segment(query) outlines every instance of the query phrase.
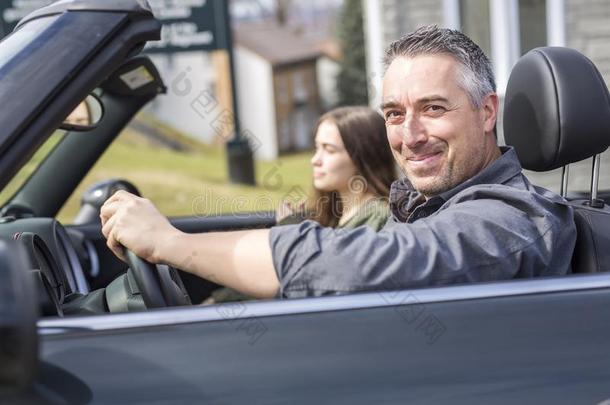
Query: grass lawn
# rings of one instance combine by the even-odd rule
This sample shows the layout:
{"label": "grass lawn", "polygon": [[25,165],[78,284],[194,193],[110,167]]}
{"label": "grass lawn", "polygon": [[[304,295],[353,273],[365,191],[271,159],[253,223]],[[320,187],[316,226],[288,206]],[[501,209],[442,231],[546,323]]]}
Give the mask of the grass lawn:
{"label": "grass lawn", "polygon": [[[171,150],[152,143],[142,135],[128,128],[112,144],[81,183],[58,215],[58,219],[68,225],[77,213],[84,190],[96,182],[112,178],[126,179],[136,185],[144,196],[152,200],[164,215],[171,216],[213,215],[258,210],[274,210],[282,199],[300,199],[310,192],[311,182],[310,153],[302,153],[283,157],[273,162],[256,162],[257,187],[229,185],[224,146],[208,146],[189,139],[189,152]],[[47,142],[21,171],[15,180],[0,193],[0,202],[4,203],[61,136],[57,134]]]}

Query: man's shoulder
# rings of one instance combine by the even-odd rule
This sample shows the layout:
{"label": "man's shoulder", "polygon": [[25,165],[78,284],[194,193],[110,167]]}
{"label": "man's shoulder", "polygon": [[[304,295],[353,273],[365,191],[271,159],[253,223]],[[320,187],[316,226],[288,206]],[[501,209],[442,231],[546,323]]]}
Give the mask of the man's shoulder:
{"label": "man's shoulder", "polygon": [[478,184],[463,190],[445,203],[437,214],[451,215],[451,212],[463,213],[467,211],[486,221],[497,222],[515,223],[521,220],[535,222],[537,227],[546,228],[568,227],[573,225],[573,210],[561,196],[547,189],[532,185],[523,174],[519,177],[502,184]]}

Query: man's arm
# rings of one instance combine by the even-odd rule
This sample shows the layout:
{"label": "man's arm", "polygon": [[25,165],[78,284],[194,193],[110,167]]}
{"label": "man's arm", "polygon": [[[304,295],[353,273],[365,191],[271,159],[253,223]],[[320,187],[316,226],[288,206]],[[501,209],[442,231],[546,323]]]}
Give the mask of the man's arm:
{"label": "man's arm", "polygon": [[124,259],[123,247],[130,249],[138,256],[152,263],[163,263],[173,266],[254,297],[263,298],[273,297],[277,294],[279,283],[272,262],[268,230],[259,230],[194,234],[186,234],[173,227],[166,218],[162,216],[150,201],[122,191],[118,191],[101,208],[102,231],[107,240],[108,247],[119,257]]}
{"label": "man's arm", "polygon": [[[365,226],[351,231],[324,228],[312,221],[306,221],[298,225],[272,228],[270,234],[272,256],[280,283],[280,295],[291,298],[368,291],[395,290],[427,286],[502,280],[517,277],[532,277],[564,274],[568,271],[575,238],[574,224],[570,208],[522,191],[507,195],[482,188],[478,199],[472,199],[468,196],[431,216],[411,223],[395,223],[377,233]],[[487,193],[489,198],[483,198],[483,193]]]}
{"label": "man's arm", "polygon": [[279,282],[273,266],[269,244],[269,229],[191,234],[183,233],[178,231],[168,242],[159,246],[156,262],[162,262],[189,272],[211,281],[234,289],[249,296],[260,298],[271,298],[276,296],[279,288]]}

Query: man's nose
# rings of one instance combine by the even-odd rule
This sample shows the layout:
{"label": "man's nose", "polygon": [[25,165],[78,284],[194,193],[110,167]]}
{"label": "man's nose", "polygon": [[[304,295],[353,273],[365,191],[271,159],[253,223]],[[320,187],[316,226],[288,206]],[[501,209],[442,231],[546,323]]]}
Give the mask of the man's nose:
{"label": "man's nose", "polygon": [[420,120],[416,115],[410,115],[405,117],[405,119],[401,126],[401,140],[404,145],[411,148],[421,143],[426,142],[427,138],[427,132],[425,127]]}

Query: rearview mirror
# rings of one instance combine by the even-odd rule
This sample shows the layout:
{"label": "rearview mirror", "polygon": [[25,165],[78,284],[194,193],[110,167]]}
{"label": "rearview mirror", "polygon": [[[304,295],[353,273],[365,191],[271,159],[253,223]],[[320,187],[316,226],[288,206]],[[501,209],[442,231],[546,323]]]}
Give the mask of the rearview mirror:
{"label": "rearview mirror", "polygon": [[26,254],[23,246],[14,241],[6,240],[0,240],[0,393],[13,392],[27,387],[33,380],[37,371],[38,359],[38,346],[36,322],[38,317],[38,304],[28,272]]}
{"label": "rearview mirror", "polygon": [[92,93],[85,98],[68,116],[60,126],[61,129],[72,131],[87,131],[95,128],[102,119],[104,112],[103,104],[102,103],[98,96]]}

